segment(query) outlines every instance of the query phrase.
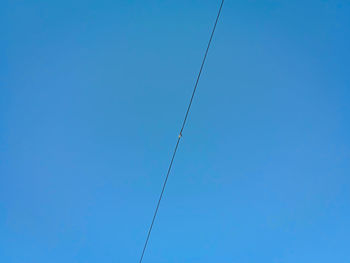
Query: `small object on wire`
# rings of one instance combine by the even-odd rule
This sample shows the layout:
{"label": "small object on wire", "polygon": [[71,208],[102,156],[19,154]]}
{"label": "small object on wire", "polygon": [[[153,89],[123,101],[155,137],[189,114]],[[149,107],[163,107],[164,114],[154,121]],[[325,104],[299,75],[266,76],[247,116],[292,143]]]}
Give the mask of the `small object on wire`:
{"label": "small object on wire", "polygon": [[208,52],[215,31],[221,12],[224,2],[224,0],[222,0],[221,3],[212,31],[202,62],[196,81],[192,94],[187,110],[185,116],[178,138],[172,157],[166,176],[158,202],[155,210],[151,224],[149,228],[146,240],[143,249],[139,262],[139,263],[143,263],[142,262],[144,255],[149,239],[152,230],[158,211],[163,195],[168,179],[171,169],[177,150],[180,140],[182,136],[182,133],[186,123],[187,119],[192,103],[197,87],[202,71]]}

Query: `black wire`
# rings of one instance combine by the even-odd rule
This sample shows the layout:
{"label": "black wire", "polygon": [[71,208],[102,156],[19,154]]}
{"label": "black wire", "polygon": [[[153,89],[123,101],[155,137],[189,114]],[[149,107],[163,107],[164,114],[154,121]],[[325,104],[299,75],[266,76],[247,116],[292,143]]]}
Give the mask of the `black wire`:
{"label": "black wire", "polygon": [[152,230],[158,211],[168,179],[172,166],[182,135],[183,130],[185,126],[187,119],[193,100],[198,84],[204,65],[212,40],[221,12],[223,4],[224,4],[224,0],[222,0],[217,16],[215,22],[204,56],[202,62],[197,78],[195,84],[194,88],[185,116],[179,135],[171,160],[166,176],[162,189],[157,205],[154,213],[151,225],[150,225],[146,240],[143,249],[140,259],[139,263],[141,263],[143,259],[144,255],[149,239]]}

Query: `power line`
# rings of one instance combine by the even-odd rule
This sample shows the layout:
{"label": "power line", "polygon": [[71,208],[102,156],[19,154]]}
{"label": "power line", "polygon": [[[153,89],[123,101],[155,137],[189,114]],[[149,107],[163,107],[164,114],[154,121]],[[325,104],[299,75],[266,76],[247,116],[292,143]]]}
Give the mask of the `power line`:
{"label": "power line", "polygon": [[162,189],[156,208],[153,217],[151,224],[149,228],[146,240],[143,249],[140,259],[139,263],[142,263],[145,251],[146,250],[149,239],[158,211],[164,192],[168,179],[173,163],[182,135],[183,130],[185,126],[187,119],[193,100],[203,68],[205,63],[208,52],[210,47],[215,30],[219,19],[224,2],[224,0],[222,0],[220,6],[209,41],[202,62],[196,81],[188,107],[182,125],[177,141],[171,160]]}

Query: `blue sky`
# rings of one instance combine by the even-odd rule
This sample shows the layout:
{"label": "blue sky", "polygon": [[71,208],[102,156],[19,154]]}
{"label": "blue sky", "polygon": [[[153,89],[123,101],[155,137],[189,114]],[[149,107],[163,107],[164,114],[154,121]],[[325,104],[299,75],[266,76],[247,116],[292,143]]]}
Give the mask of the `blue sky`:
{"label": "blue sky", "polygon": [[[0,261],[8,263],[138,262],[143,245],[170,158],[217,11],[220,1],[140,1],[4,1],[0,9],[0,236]],[[350,190],[350,5],[348,1],[280,1],[266,0],[232,1],[226,0],[207,61],[144,260],[145,263],[212,262],[263,263],[327,262],[350,263]]]}

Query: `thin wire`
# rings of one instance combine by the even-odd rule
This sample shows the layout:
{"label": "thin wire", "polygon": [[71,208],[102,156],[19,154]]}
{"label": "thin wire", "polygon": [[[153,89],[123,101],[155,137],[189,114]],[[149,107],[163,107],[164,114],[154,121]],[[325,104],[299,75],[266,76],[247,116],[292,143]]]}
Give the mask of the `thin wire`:
{"label": "thin wire", "polygon": [[153,227],[158,211],[164,192],[169,176],[173,163],[182,135],[183,130],[185,126],[187,119],[193,100],[194,96],[196,92],[199,80],[204,66],[209,49],[211,44],[216,27],[219,19],[224,2],[224,0],[222,0],[212,31],[202,62],[197,78],[195,84],[189,104],[186,112],[185,116],[177,141],[171,160],[166,176],[162,189],[153,217],[152,222],[149,228],[146,240],[143,249],[140,259],[139,263],[141,263],[143,259],[144,255],[149,239],[150,235],[152,231]]}

